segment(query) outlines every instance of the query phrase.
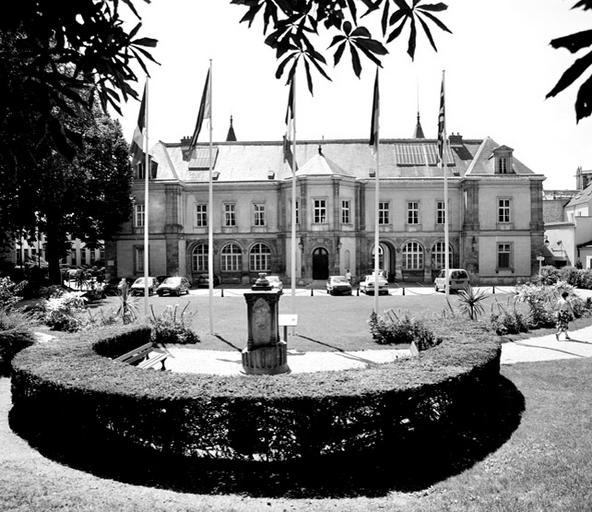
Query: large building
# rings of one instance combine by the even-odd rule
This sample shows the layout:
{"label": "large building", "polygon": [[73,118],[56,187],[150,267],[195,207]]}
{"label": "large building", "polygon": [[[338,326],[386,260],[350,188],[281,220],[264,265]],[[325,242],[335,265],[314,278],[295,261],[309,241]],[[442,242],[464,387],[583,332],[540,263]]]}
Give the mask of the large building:
{"label": "large building", "polygon": [[[261,272],[277,274],[288,284],[291,261],[291,171],[283,157],[283,142],[218,142],[213,145],[213,207],[208,205],[209,146],[201,143],[190,157],[187,153],[189,139],[176,143],[158,142],[153,148],[149,185],[150,275],[187,275],[191,280],[208,270],[208,223],[213,223],[214,272],[223,283],[248,284]],[[512,282],[532,276],[538,269],[537,257],[543,252],[543,176],[532,171],[513,156],[513,150],[488,138],[466,140],[459,134],[450,135],[444,162],[448,171],[451,267],[464,267],[481,282]],[[296,150],[297,224],[296,277],[299,284],[350,271],[357,278],[373,269],[376,164],[366,140],[298,141]],[[416,138],[380,141],[379,195],[380,265],[392,279],[431,282],[435,273],[444,266],[444,176],[437,164],[436,141],[423,138],[423,134],[416,132]],[[134,188],[135,203],[133,216],[105,251],[110,275],[136,276],[144,273],[143,243],[145,215],[143,170],[140,166]]]}

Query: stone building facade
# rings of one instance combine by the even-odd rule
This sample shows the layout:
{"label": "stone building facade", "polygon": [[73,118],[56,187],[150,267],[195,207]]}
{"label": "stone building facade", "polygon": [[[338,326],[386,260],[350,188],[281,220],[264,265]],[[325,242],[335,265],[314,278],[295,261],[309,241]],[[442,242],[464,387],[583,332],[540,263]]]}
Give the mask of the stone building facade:
{"label": "stone building facade", "polygon": [[[153,162],[149,186],[150,275],[185,275],[192,279],[207,272],[208,223],[214,223],[214,272],[224,284],[248,284],[262,271],[279,275],[288,284],[291,251],[291,171],[283,159],[282,142],[217,142],[212,147],[214,206],[208,206],[209,145],[200,144],[189,159],[187,139],[177,143],[157,143],[151,151]],[[488,138],[467,140],[457,133],[450,136],[445,158],[448,171],[451,267],[464,267],[482,282],[513,282],[530,276],[538,270],[537,258],[543,247],[542,175],[533,172],[513,156],[513,150]],[[299,284],[350,271],[358,279],[373,268],[376,164],[366,140],[298,141],[296,152],[297,222],[296,275]],[[421,138],[381,140],[380,146],[379,192],[380,266],[387,271],[390,280],[432,281],[434,274],[444,266],[444,227],[443,174],[437,163],[436,140]],[[135,204],[133,217],[122,226],[116,239],[105,247],[110,275],[134,276],[143,274],[144,182],[141,166],[134,187]]]}

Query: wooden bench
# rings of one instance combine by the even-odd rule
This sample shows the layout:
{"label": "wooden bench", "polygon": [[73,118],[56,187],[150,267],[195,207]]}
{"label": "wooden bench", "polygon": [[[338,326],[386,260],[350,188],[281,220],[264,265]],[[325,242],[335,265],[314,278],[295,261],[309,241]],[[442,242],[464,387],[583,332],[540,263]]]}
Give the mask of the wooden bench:
{"label": "wooden bench", "polygon": [[166,352],[153,346],[154,345],[150,342],[121,355],[113,360],[137,366],[142,369],[153,368],[159,363],[161,363],[161,371],[166,370],[165,366],[165,362],[168,356]]}

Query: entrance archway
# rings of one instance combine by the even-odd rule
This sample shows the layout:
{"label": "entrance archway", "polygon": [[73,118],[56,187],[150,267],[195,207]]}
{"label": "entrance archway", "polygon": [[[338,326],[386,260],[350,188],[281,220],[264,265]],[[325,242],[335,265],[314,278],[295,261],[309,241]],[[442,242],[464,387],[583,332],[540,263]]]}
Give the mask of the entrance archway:
{"label": "entrance archway", "polygon": [[[396,252],[393,246],[387,242],[380,242],[379,247],[379,268],[385,271],[389,281],[393,282],[395,278],[395,257]],[[370,258],[370,272],[374,271],[374,247],[372,247]]]}
{"label": "entrance archway", "polygon": [[312,278],[315,280],[321,280],[328,279],[329,273],[329,258],[328,251],[323,248],[318,248],[313,251],[312,258]]}

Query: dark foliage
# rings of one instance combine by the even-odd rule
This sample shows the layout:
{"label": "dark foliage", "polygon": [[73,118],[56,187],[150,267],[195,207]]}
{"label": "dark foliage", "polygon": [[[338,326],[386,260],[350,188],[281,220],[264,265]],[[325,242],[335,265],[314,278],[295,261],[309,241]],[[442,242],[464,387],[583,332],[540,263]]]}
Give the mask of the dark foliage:
{"label": "dark foliage", "polygon": [[416,432],[445,425],[475,399],[474,391],[496,381],[499,374],[500,346],[486,334],[475,329],[460,336],[438,333],[443,340],[441,344],[415,358],[364,370],[273,376],[229,377],[167,373],[142,370],[109,360],[106,356],[116,356],[149,341],[150,332],[148,328],[122,327],[72,337],[24,350],[13,362],[13,405],[25,414],[43,415],[49,429],[54,421],[66,421],[81,428],[97,430],[139,449],[151,449],[166,457],[188,456],[216,460],[261,461],[293,461],[367,454],[386,447]]}
{"label": "dark foliage", "polygon": [[387,44],[400,36],[408,26],[407,54],[413,59],[416,52],[418,27],[426,36],[433,49],[437,50],[430,27],[432,23],[443,31],[451,32],[436,15],[448,8],[443,2],[427,3],[422,0],[414,0],[410,3],[406,0],[314,0],[310,1],[276,0],[231,0],[233,4],[243,5],[248,8],[241,21],[251,25],[259,15],[263,22],[263,31],[266,36],[265,43],[275,50],[279,62],[275,78],[287,75],[287,83],[292,82],[299,62],[303,62],[309,90],[313,92],[312,68],[324,77],[330,79],[325,69],[327,61],[314,38],[324,30],[328,32],[337,31],[328,49],[333,49],[333,59],[335,66],[340,62],[345,50],[349,50],[354,73],[359,77],[362,70],[362,56],[381,67],[381,58],[388,53],[384,44],[374,37],[367,28],[360,23],[362,18],[373,13],[381,15],[382,36]]}

